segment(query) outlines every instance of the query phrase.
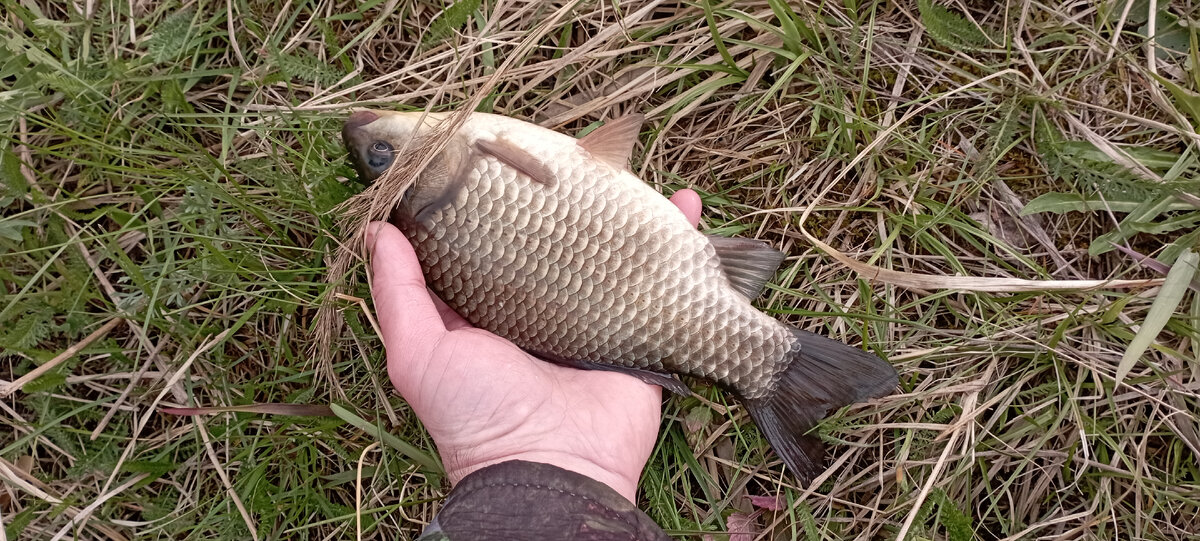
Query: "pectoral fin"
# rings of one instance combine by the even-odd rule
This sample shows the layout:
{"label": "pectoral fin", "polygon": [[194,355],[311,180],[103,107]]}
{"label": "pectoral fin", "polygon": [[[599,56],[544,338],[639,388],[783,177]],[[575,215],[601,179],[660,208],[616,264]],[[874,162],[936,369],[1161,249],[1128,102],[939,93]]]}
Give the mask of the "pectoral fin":
{"label": "pectoral fin", "polygon": [[709,235],[708,239],[716,251],[722,267],[735,289],[750,299],[757,298],[764,286],[773,276],[786,255],[761,241],[750,239],[724,237]]}
{"label": "pectoral fin", "polygon": [[556,186],[558,180],[556,174],[545,163],[509,141],[502,138],[498,138],[494,140],[479,140],[475,142],[475,148],[482,152],[492,156],[507,165],[516,169],[535,182],[550,187]]}
{"label": "pectoral fin", "polygon": [[466,150],[455,151],[449,148],[431,162],[421,176],[421,185],[418,189],[420,201],[414,219],[419,223],[426,223],[438,211],[451,204],[466,186],[471,166],[483,155],[489,155],[515,169],[535,182],[548,186],[554,186],[558,178],[547,165],[516,145],[502,138],[494,140],[479,140]]}
{"label": "pectoral fin", "polygon": [[625,115],[609,121],[580,139],[577,143],[594,157],[605,162],[618,169],[628,169],[630,159],[642,125],[644,121],[644,115],[634,113]]}
{"label": "pectoral fin", "polygon": [[631,376],[645,383],[659,386],[675,394],[683,396],[690,396],[691,392],[687,385],[682,382],[674,375],[647,370],[581,360],[567,359],[553,355],[536,352],[529,353],[551,363],[583,370],[597,370],[623,373]]}

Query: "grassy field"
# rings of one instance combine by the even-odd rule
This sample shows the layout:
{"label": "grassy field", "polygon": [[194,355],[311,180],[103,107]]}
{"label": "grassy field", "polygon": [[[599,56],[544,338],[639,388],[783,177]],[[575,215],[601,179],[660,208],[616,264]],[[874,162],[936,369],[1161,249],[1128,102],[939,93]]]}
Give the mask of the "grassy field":
{"label": "grassy field", "polygon": [[[370,299],[357,266],[341,298],[330,299],[326,261],[339,247],[336,205],[362,189],[346,161],[337,129],[351,107],[452,110],[480,97],[479,107],[573,133],[625,111],[647,114],[634,171],[665,193],[692,186],[706,201],[703,230],[765,239],[791,255],[758,304],[778,317],[888,356],[902,374],[896,395],[841,411],[819,427],[830,446],[830,469],[811,486],[796,486],[742,409],[716,389],[694,381],[694,397],[667,399],[659,445],[644,474],[639,505],[675,536],[710,539],[1186,539],[1200,533],[1200,273],[1196,272],[1200,219],[1200,59],[1193,1],[1086,1],[885,0],[564,3],[460,1],[236,0],[208,2],[0,0],[0,515],[5,539],[397,539],[413,537],[436,512],[448,486],[419,462],[434,447],[382,371],[382,347],[366,316]],[[178,418],[157,411],[166,406],[246,406],[276,403],[334,408],[335,416],[274,415],[250,411]],[[333,301],[348,322],[327,366],[311,350],[317,309]]]}

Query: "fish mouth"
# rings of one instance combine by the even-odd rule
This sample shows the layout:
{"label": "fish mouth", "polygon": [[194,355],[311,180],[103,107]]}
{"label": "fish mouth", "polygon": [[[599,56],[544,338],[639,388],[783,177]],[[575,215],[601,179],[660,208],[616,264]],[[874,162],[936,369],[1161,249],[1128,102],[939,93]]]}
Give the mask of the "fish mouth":
{"label": "fish mouth", "polygon": [[367,166],[369,147],[373,144],[374,140],[371,134],[364,128],[379,119],[380,115],[371,111],[361,110],[353,113],[347,117],[342,130],[343,141],[348,151],[350,160],[362,181],[369,184],[379,177],[381,173],[374,170]]}
{"label": "fish mouth", "polygon": [[371,111],[361,110],[353,113],[348,117],[345,123],[346,129],[358,128],[366,125],[378,119],[379,115]]}

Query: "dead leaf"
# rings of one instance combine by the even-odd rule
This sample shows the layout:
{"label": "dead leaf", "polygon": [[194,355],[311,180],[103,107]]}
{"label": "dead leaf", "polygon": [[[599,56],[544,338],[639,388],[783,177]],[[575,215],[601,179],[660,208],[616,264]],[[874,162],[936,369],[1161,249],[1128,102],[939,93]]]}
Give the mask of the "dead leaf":
{"label": "dead leaf", "polygon": [[333,416],[333,412],[328,406],[318,405],[275,403],[265,403],[263,404],[255,404],[235,406],[215,407],[187,407],[179,408],[167,407],[159,408],[160,412],[172,415],[187,416],[235,412],[282,415],[299,416]]}
{"label": "dead leaf", "polygon": [[751,495],[749,498],[752,504],[757,508],[775,511],[779,511],[785,509],[785,504],[781,496],[777,495],[775,496]]}
{"label": "dead leaf", "polygon": [[729,534],[729,541],[753,541],[754,537],[759,533],[759,528],[757,523],[757,519],[761,512],[760,510],[750,514],[738,513],[732,513],[726,520],[726,524]]}

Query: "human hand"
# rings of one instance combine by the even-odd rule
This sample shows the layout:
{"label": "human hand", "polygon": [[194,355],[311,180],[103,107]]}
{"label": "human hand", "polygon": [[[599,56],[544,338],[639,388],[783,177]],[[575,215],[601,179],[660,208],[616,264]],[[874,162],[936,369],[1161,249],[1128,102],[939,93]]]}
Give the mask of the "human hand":
{"label": "human hand", "polygon": [[[534,358],[505,339],[471,325],[428,291],[413,247],[396,227],[379,221],[369,226],[367,244],[371,252],[372,294],[387,353],[387,364],[390,380],[420,418],[435,441],[452,484],[483,467],[513,459],[551,464],[599,480],[634,502],[639,475],[653,449],[661,419],[661,388],[617,372],[581,370],[559,366]],[[670,197],[693,225],[698,223],[702,204],[695,191],[684,189]]]}

